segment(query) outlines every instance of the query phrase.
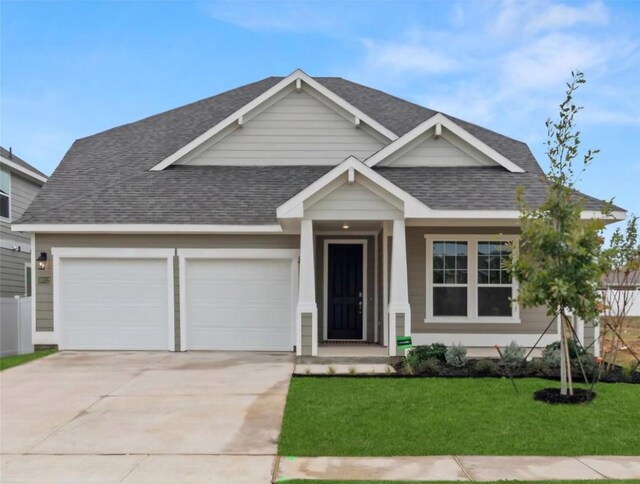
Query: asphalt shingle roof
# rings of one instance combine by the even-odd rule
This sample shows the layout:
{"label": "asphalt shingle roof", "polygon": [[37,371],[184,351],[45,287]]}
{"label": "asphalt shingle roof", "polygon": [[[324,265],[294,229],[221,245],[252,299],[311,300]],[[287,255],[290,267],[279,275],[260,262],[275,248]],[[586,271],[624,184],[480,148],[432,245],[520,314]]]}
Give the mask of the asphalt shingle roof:
{"label": "asphalt shingle roof", "polygon": [[[215,224],[268,224],[276,222],[276,208],[328,171],[332,167],[288,166],[255,167],[221,166],[213,167],[175,166],[156,173],[148,170],[280,81],[282,77],[271,77],[153,116],[75,141],[53,174],[18,223],[75,224],[136,223]],[[511,173],[501,168],[378,168],[378,172],[431,207],[445,209],[515,209],[515,187],[522,185],[534,204],[544,196],[544,183],[541,179],[542,171],[526,144],[456,118],[451,118],[477,137],[526,170],[523,174]],[[371,88],[339,78],[313,78],[395,133],[400,136],[434,115],[436,112]],[[595,199],[589,198],[590,208],[595,208]]]}
{"label": "asphalt shingle roof", "polygon": [[0,155],[5,158],[24,168],[32,171],[44,177],[48,176],[30,164],[13,153],[11,153],[3,147],[0,146]]}

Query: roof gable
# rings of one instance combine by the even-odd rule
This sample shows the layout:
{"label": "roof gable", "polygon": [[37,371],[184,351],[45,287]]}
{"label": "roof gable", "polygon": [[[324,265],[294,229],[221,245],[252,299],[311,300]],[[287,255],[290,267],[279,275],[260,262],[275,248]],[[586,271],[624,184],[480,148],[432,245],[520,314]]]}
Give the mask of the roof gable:
{"label": "roof gable", "polygon": [[[521,173],[525,171],[519,166],[448,118],[439,112],[367,159],[365,162],[367,166],[371,167],[391,159],[401,150],[411,145],[422,137],[431,135],[438,138],[444,135],[448,141],[453,142],[460,146],[466,146],[471,149],[488,159],[514,173]],[[481,157],[476,155],[477,159]]]}
{"label": "roof gable", "polygon": [[336,165],[351,155],[367,158],[389,142],[366,125],[358,126],[350,113],[330,102],[304,85],[298,90],[293,83],[273,97],[242,117],[242,124],[233,123],[180,160],[176,164],[208,166],[213,165],[251,166],[268,165]]}
{"label": "roof gable", "polygon": [[353,116],[354,125],[365,124],[384,138],[391,141],[398,138],[396,134],[360,110],[337,95],[320,83],[307,75],[302,71],[298,69],[269,89],[187,144],[154,166],[150,171],[157,171],[162,170],[196,150],[223,131],[228,129],[235,124],[242,126],[245,121],[245,117],[250,117],[253,112],[265,104],[272,102],[280,96],[282,92],[294,86],[296,91],[300,91],[304,86],[308,91],[312,91],[325,98],[327,102],[333,103],[338,108]]}

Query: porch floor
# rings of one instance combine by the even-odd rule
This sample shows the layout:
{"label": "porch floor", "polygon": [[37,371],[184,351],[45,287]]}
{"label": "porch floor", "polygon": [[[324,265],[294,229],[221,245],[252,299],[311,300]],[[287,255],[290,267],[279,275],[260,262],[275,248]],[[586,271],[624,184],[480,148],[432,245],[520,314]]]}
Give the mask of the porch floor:
{"label": "porch floor", "polygon": [[388,348],[379,344],[367,343],[319,343],[318,348],[318,358],[326,357],[330,358],[337,357],[388,357]]}

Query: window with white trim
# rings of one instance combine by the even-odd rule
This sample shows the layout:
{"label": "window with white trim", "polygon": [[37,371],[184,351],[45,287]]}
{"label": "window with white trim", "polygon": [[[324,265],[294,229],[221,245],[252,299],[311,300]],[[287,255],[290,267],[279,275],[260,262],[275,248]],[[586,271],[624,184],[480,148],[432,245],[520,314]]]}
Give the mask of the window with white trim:
{"label": "window with white trim", "polygon": [[10,220],[10,202],[11,176],[9,171],[0,168],[0,218]]}
{"label": "window with white trim", "polygon": [[519,323],[518,307],[511,302],[517,293],[517,283],[510,275],[505,265],[511,252],[512,243],[515,237],[505,237],[495,238],[485,235],[458,235],[440,236],[426,235],[426,263],[427,281],[426,322],[449,322],[453,323],[492,322]]}

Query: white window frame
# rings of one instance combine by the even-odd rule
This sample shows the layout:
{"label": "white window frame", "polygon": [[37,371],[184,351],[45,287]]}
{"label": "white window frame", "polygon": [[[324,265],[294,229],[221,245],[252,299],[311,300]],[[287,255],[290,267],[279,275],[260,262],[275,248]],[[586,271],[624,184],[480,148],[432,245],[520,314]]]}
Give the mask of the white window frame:
{"label": "white window frame", "polygon": [[[519,307],[517,303],[513,305],[513,311],[511,316],[478,316],[478,287],[504,287],[505,285],[478,284],[478,242],[513,242],[518,240],[518,236],[514,235],[477,234],[470,235],[464,234],[450,234],[436,235],[426,234],[425,238],[426,252],[425,268],[426,276],[426,316],[424,322],[437,324],[442,323],[482,323],[489,324],[498,323],[517,324],[521,323]],[[433,311],[433,242],[467,242],[468,258],[467,269],[468,273],[467,282],[467,316],[434,316]],[[518,281],[512,277],[512,299],[518,295]]]}
{"label": "white window frame", "polygon": [[7,173],[9,177],[9,190],[6,196],[8,197],[8,206],[9,216],[7,217],[0,216],[0,220],[11,223],[12,207],[12,198],[11,194],[12,190],[12,179],[11,181],[12,176],[11,171],[3,168],[0,168],[0,170]]}

